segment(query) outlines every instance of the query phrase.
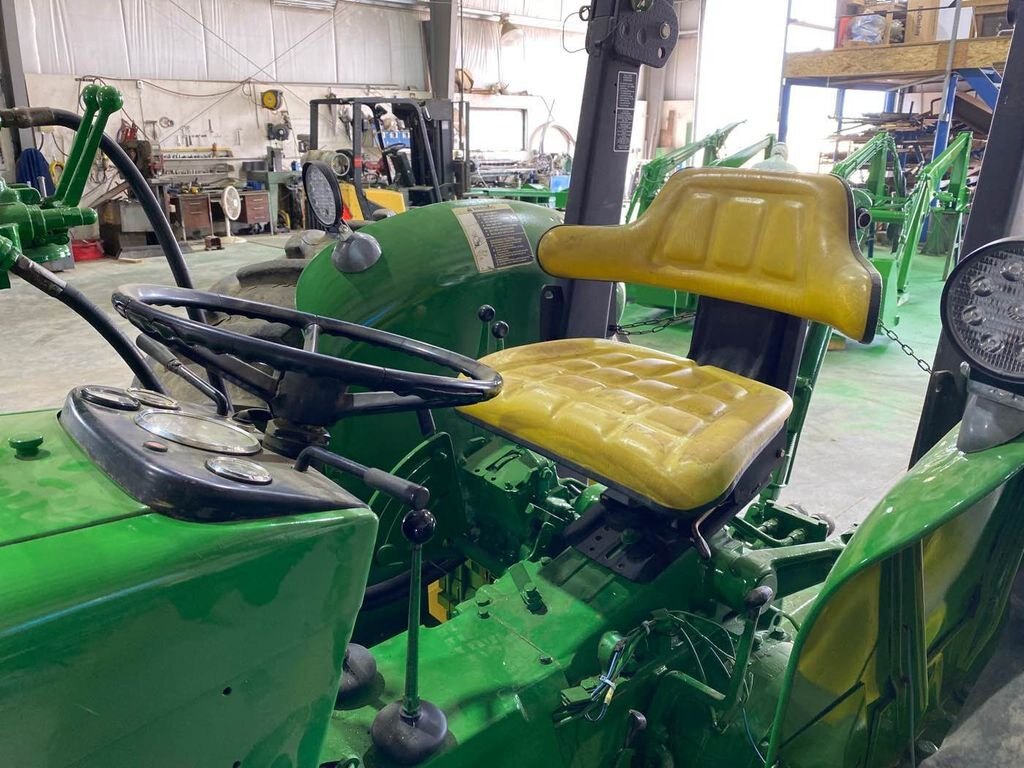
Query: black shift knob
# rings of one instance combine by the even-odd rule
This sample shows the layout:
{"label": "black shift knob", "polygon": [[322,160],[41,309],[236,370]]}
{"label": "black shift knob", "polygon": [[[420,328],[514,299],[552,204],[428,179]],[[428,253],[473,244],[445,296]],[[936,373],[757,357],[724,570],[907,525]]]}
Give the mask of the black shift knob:
{"label": "black shift knob", "polygon": [[407,513],[403,518],[401,528],[403,536],[413,545],[424,545],[432,538],[436,525],[436,519],[430,511],[425,509],[415,509]]}

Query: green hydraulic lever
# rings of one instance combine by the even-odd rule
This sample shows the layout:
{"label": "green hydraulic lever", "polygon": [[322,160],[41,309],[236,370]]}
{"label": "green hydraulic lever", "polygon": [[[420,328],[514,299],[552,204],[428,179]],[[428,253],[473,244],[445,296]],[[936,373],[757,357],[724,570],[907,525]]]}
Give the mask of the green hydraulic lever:
{"label": "green hydraulic lever", "polygon": [[83,89],[82,100],[85,108],[81,128],[76,132],[67,163],[54,195],[44,200],[38,190],[27,184],[8,185],[0,178],[0,235],[9,245],[9,249],[0,243],[0,288],[9,287],[5,254],[18,251],[39,264],[56,261],[71,257],[69,228],[96,223],[97,215],[93,209],[78,206],[109,117],[121,107],[123,99],[114,87],[92,84]]}
{"label": "green hydraulic lever", "polygon": [[93,160],[99,147],[105,128],[110,116],[122,108],[123,98],[119,91],[113,87],[90,84],[83,89],[82,99],[85,109],[80,130],[76,134],[66,165],[53,196],[45,202],[46,207],[75,206],[80,202]]}

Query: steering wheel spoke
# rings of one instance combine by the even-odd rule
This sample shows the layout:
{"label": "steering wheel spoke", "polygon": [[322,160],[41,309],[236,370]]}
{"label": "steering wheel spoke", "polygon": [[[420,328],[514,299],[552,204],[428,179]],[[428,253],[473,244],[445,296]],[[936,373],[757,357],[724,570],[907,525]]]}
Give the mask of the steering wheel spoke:
{"label": "steering wheel spoke", "polygon": [[[176,349],[182,355],[220,373],[240,387],[268,402],[276,416],[300,423],[328,425],[347,415],[463,406],[487,400],[499,394],[503,382],[495,370],[471,358],[420,341],[365,326],[272,305],[197,290],[149,285],[133,285],[120,288],[111,297],[116,311],[149,336]],[[227,328],[211,326],[168,311],[162,307],[195,308],[284,324],[302,331],[304,348],[298,349],[279,342],[247,336]],[[454,376],[372,365],[318,353],[319,341],[323,335],[343,338],[396,353],[452,371]],[[258,368],[260,363],[279,371],[275,377]],[[351,386],[370,391],[348,392]]]}
{"label": "steering wheel spoke", "polygon": [[169,343],[180,355],[204,367],[217,369],[223,377],[240,388],[268,403],[274,399],[278,389],[279,377],[269,374],[255,366],[229,355],[215,353],[201,346],[170,342]]}

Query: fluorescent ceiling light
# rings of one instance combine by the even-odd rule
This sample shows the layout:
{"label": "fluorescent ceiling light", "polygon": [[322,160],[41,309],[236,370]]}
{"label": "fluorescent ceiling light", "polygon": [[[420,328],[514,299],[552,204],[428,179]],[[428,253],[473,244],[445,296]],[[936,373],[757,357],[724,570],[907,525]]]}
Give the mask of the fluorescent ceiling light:
{"label": "fluorescent ceiling light", "polygon": [[337,3],[337,0],[272,0],[273,5],[303,8],[307,9],[329,11],[333,11]]}

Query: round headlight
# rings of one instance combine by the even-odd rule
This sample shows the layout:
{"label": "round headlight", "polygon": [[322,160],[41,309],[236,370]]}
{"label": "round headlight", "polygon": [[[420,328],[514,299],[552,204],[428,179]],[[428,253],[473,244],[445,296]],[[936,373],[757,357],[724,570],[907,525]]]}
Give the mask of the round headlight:
{"label": "round headlight", "polygon": [[951,342],[968,362],[974,372],[994,383],[1015,388],[1024,387],[1024,240],[1007,239],[993,242],[973,252],[963,259],[950,274],[943,291],[941,302],[942,323]]}

